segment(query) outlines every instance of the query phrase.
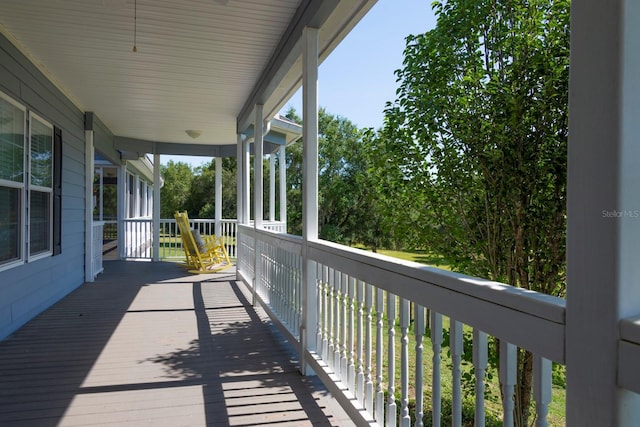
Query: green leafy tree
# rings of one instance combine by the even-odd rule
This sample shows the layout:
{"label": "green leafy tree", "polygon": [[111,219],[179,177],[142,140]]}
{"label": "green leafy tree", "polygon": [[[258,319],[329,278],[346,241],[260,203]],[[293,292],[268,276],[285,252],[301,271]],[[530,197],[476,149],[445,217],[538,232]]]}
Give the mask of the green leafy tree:
{"label": "green leafy tree", "polygon": [[[193,218],[215,218],[215,161],[211,161],[196,169],[191,185],[188,198],[185,203],[185,207]],[[236,166],[236,158],[222,158],[222,218],[236,218],[237,212],[236,207],[237,203]]]}
{"label": "green leafy tree", "polygon": [[[319,213],[319,236],[323,239],[345,244],[362,243],[375,250],[389,244],[391,229],[386,225],[381,198],[379,173],[375,168],[375,132],[368,130],[361,130],[346,118],[331,114],[321,108],[319,112],[319,156],[318,160],[319,176]],[[287,148],[287,164],[288,232],[295,234],[301,234],[302,142]],[[293,109],[288,112],[288,119],[301,122]]]}
{"label": "green leafy tree", "polygon": [[164,184],[161,190],[161,196],[160,200],[161,208],[161,218],[173,218],[174,212],[178,210],[184,210],[191,191],[191,185],[193,180],[194,174],[190,166],[186,163],[169,161],[166,165],[161,165],[161,174],[164,180]]}
{"label": "green leafy tree", "polygon": [[356,186],[356,177],[360,172],[364,163],[359,156],[362,152],[361,147],[361,132],[354,124],[344,117],[331,115],[321,108],[319,112],[319,157],[318,161],[319,175],[319,234],[320,238],[336,242],[349,244],[353,236],[359,204],[359,190]]}
{"label": "green leafy tree", "polygon": [[[408,37],[403,68],[397,71],[399,86],[397,100],[387,107],[384,141],[391,160],[401,172],[408,190],[420,196],[411,207],[424,243],[446,257],[458,270],[549,294],[563,295],[565,291],[565,247],[568,75],[569,53],[569,0],[492,1],[474,0],[434,1],[434,9],[438,19],[436,28],[424,34]],[[518,425],[527,425],[530,413],[532,360],[530,352],[520,351],[515,415]]]}

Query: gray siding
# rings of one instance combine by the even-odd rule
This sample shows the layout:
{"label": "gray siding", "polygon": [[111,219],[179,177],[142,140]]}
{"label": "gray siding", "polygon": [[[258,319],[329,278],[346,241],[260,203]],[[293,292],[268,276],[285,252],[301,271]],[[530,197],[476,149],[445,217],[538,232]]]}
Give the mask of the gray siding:
{"label": "gray siding", "polygon": [[4,338],[28,321],[82,284],[84,280],[84,209],[85,203],[84,188],[84,114],[60,91],[17,49],[0,33],[0,89],[62,130],[63,147],[62,196],[62,254],[42,259],[14,268],[0,272],[0,339]]}

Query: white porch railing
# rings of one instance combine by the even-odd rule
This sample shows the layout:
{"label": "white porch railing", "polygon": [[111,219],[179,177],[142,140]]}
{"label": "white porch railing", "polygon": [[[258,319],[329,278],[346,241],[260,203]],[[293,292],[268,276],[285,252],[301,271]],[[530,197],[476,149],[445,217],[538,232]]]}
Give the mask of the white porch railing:
{"label": "white porch railing", "polygon": [[120,257],[127,259],[152,259],[153,238],[152,229],[152,220],[148,218],[136,218],[134,219],[126,219],[123,221],[124,225],[123,229],[124,233],[123,240],[123,246],[120,250]]}
{"label": "white porch railing", "polygon": [[[452,425],[461,426],[462,420],[463,334],[472,335],[475,403],[475,425],[485,425],[485,377],[488,361],[488,335],[500,339],[500,376],[503,387],[503,421],[505,426],[513,425],[513,398],[516,381],[516,346],[530,350],[534,355],[534,392],[537,426],[545,426],[551,397],[552,360],[564,365],[565,300],[496,283],[362,251],[327,242],[310,242],[306,252],[313,266],[308,298],[310,310],[304,310],[302,275],[302,242],[300,238],[239,226],[238,276],[253,289],[256,298],[266,309],[288,338],[300,348],[301,326],[304,317],[308,331],[303,357],[347,409],[356,424],[410,425],[409,399],[415,399],[415,425],[420,426],[425,406],[425,375],[432,375],[430,406],[433,425],[440,425],[442,414],[442,367],[446,356],[442,350],[444,329],[448,331],[450,356],[446,362],[452,370]],[[424,337],[426,329],[430,335],[433,372],[423,372],[423,360],[427,354]],[[639,320],[629,327],[628,336],[640,343]],[[415,361],[409,362],[410,346],[414,349]],[[632,363],[629,358],[627,370],[633,370]],[[415,379],[409,388],[410,375]],[[640,384],[636,377],[632,384]]]}
{"label": "white porch railing", "polygon": [[[146,218],[124,219],[124,249],[120,251],[121,258],[138,259],[152,259],[153,244],[152,219]],[[168,261],[185,259],[181,240],[175,219],[160,219],[160,248],[159,259]],[[237,219],[221,219],[220,224],[220,234],[225,244],[228,254],[232,258],[237,258]],[[215,230],[216,221],[212,219],[190,219],[191,227],[199,231],[201,235],[216,235]],[[286,223],[278,221],[264,221],[264,228],[279,233],[286,233]]]}

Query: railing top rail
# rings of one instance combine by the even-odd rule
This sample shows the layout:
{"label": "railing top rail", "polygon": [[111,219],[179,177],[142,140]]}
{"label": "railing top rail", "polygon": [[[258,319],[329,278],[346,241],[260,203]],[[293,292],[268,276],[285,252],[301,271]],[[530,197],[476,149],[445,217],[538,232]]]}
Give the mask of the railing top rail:
{"label": "railing top rail", "polygon": [[301,255],[302,251],[302,237],[288,234],[278,233],[271,230],[263,229],[254,229],[251,225],[239,224],[239,230],[246,233],[253,235],[254,231],[257,232],[261,239],[266,242],[280,247],[288,251],[297,255]]}

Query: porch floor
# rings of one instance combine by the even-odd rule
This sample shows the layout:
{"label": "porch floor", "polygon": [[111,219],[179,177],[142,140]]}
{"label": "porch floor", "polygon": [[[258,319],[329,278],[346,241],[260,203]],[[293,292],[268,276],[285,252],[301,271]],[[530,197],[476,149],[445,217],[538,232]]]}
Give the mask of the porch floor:
{"label": "porch floor", "polygon": [[353,424],[317,379],[299,375],[296,355],[261,310],[253,310],[245,285],[235,282],[235,270],[203,275],[191,275],[175,264],[165,263],[111,261],[105,264],[105,271],[95,282],[84,285],[0,343],[0,426],[80,426],[103,425],[134,426],[348,426]]}

